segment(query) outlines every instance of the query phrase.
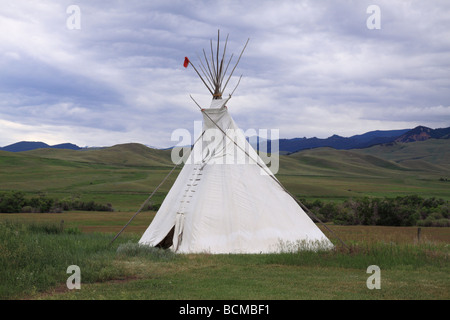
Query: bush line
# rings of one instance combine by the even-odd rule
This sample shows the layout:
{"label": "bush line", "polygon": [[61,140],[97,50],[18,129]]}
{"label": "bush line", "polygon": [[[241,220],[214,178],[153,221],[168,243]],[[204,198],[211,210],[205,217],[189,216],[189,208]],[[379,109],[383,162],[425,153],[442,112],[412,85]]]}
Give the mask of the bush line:
{"label": "bush line", "polygon": [[0,213],[60,213],[64,211],[78,210],[81,211],[114,211],[114,210],[111,204],[99,204],[92,201],[81,201],[77,199],[67,199],[59,200],[51,198],[45,195],[41,194],[36,197],[26,198],[24,193],[20,191],[9,191],[7,192],[0,193]]}
{"label": "bush line", "polygon": [[372,225],[395,226],[415,226],[450,227],[450,207],[449,202],[442,199],[433,198],[423,198],[417,195],[410,195],[408,196],[400,196],[393,198],[370,198],[366,197],[359,199],[349,199],[340,203],[332,202],[324,202],[320,200],[310,201],[303,200],[302,202],[320,219],[324,222],[332,222],[339,225]]}

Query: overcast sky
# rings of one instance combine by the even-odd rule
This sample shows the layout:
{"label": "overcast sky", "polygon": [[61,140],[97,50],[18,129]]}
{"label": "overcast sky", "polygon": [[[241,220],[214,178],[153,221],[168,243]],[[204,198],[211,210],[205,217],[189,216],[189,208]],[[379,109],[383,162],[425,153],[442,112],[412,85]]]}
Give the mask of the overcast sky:
{"label": "overcast sky", "polygon": [[[218,28],[224,38],[229,33],[228,53],[238,55],[249,37],[249,43],[225,95],[230,94],[242,73],[243,77],[228,106],[237,124],[243,129],[279,129],[280,138],[313,137],[325,138],[334,134],[347,137],[373,130],[405,129],[423,125],[433,128],[450,127],[450,1],[213,1],[152,1],[135,0],[99,1],[91,0],[49,1],[1,0],[0,13],[0,147],[19,141],[41,141],[51,144],[71,142],[81,146],[108,146],[121,143],[136,142],[158,147],[167,147],[177,143],[170,140],[172,132],[180,127],[194,131],[194,121],[201,121],[201,114],[190,98],[190,94],[205,107],[209,106],[211,96],[191,67],[185,69],[182,64],[186,55],[196,64],[203,48],[209,49],[210,39],[216,40]],[[80,10],[79,20],[75,11],[67,10],[70,5],[77,5]],[[378,5],[380,15],[367,9],[371,5]]]}

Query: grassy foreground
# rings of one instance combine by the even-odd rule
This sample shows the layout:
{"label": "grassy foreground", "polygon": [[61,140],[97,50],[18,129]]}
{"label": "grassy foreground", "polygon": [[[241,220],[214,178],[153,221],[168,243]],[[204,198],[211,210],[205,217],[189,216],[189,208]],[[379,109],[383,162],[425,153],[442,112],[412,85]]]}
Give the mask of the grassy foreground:
{"label": "grassy foreground", "polygon": [[[373,227],[334,227],[352,250],[348,251],[340,247],[336,251],[249,255],[177,255],[170,252],[143,248],[136,245],[141,233],[129,231],[121,236],[113,245],[108,245],[114,233],[81,232],[82,225],[88,221],[74,214],[74,220],[66,222],[63,229],[59,223],[41,220],[33,223],[11,222],[15,215],[3,215],[0,224],[0,299],[218,299],[255,299],[259,300],[326,299],[450,299],[449,262],[448,264],[450,228],[423,228],[420,243],[416,237],[417,228]],[[81,290],[69,290],[66,285],[69,265],[79,265],[81,273]],[[372,264],[381,268],[381,290],[369,290],[365,284],[369,276],[367,269]],[[41,215],[49,219],[58,215]],[[111,232],[118,228],[109,226]]]}

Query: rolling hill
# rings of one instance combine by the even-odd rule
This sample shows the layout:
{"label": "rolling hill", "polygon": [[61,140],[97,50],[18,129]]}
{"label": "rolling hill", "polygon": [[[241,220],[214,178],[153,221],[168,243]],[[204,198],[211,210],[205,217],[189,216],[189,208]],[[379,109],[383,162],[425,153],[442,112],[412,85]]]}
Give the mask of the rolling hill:
{"label": "rolling hill", "polygon": [[162,150],[149,148],[141,144],[135,143],[128,143],[105,148],[95,149],[67,150],[68,149],[61,150],[54,148],[37,149],[29,151],[23,152],[23,154],[39,157],[41,158],[56,159],[78,162],[95,163],[99,164],[123,166],[169,166],[172,164],[170,156],[171,152],[170,150]]}
{"label": "rolling hill", "polygon": [[371,148],[354,150],[355,153],[369,155],[383,159],[410,169],[425,170],[439,172],[446,172],[450,170],[450,141],[447,139],[428,139],[423,141],[418,141],[411,143],[400,143],[396,142],[382,145],[378,145]]}
{"label": "rolling hill", "polygon": [[[299,197],[327,199],[346,199],[350,197],[375,196],[390,196],[416,194],[426,197],[438,197],[450,200],[450,189],[447,184],[450,177],[450,139],[430,139],[422,142],[402,143],[394,143],[356,150],[336,150],[332,148],[317,148],[280,156],[279,169],[276,175],[286,188]],[[171,150],[160,150],[152,149],[140,144],[131,143],[95,150],[40,149],[22,152],[12,152],[0,151],[0,191],[17,190],[32,194],[43,192],[61,199],[67,197],[79,197],[99,203],[111,203],[116,210],[136,210],[149,194],[164,178],[173,166],[171,159]],[[175,180],[179,169],[176,170],[154,198],[158,203],[162,200]]]}
{"label": "rolling hill", "polygon": [[[170,150],[155,150],[139,144],[125,144],[97,150],[89,150],[39,149],[22,152],[12,152],[0,151],[0,192],[11,190],[22,191],[28,194],[45,194],[58,199],[73,198],[105,204],[111,203],[116,210],[134,210],[161,181],[173,166],[170,155]],[[155,197],[155,201],[159,201],[169,189],[176,176],[176,171]]]}

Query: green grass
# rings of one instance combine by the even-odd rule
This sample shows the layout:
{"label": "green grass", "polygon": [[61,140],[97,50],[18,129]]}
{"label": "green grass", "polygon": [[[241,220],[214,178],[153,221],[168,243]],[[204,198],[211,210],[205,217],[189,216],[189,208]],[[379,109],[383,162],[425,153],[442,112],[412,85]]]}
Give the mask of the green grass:
{"label": "green grass", "polygon": [[[59,199],[76,197],[83,201],[94,201],[98,203],[111,203],[116,210],[125,211],[137,209],[150,193],[161,181],[167,174],[173,166],[170,161],[170,152],[166,151],[153,150],[137,144],[130,144],[99,150],[80,151],[49,149],[40,149],[28,152],[15,153],[0,151],[0,190],[19,190],[31,195],[42,193]],[[177,169],[162,188],[155,198],[160,203],[175,180],[179,169]]]}
{"label": "green grass", "polygon": [[0,284],[0,299],[6,299],[22,298],[61,284],[68,278],[66,271],[69,265],[83,265],[83,281],[88,282],[104,281],[121,276],[124,272],[120,266],[115,266],[111,262],[115,254],[113,250],[107,246],[110,237],[104,234],[81,234],[73,228],[62,232],[59,225],[45,224],[21,224],[10,222],[0,222],[0,276],[2,280]]}
{"label": "green grass", "polygon": [[[0,224],[0,278],[0,299],[209,299],[282,299],[450,299],[450,280],[447,275],[450,270],[448,240],[450,233],[448,228],[424,228],[422,241],[418,242],[408,235],[414,234],[416,228],[340,227],[338,231],[350,247],[350,252],[339,246],[335,251],[305,251],[277,254],[233,255],[218,255],[202,254],[180,255],[167,251],[137,245],[140,233],[125,233],[110,247],[111,233],[80,233],[77,228],[62,229],[59,224],[48,222],[21,223],[2,220]],[[82,282],[81,290],[68,290],[65,283],[70,274],[65,273],[69,265],[80,266]],[[370,290],[366,288],[367,268],[371,265],[378,265],[381,270],[381,290]],[[432,238],[437,230],[444,232],[444,237],[438,235]],[[391,233],[396,233],[397,238],[389,238]]]}

